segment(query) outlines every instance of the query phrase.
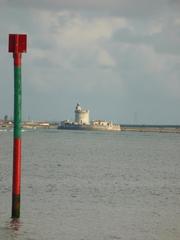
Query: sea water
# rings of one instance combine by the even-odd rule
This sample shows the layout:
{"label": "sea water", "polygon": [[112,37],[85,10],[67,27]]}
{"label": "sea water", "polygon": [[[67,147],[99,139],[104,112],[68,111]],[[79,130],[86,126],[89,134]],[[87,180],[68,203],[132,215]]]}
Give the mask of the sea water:
{"label": "sea water", "polygon": [[180,135],[168,133],[143,133],[121,132],[101,132],[57,130],[35,130],[23,132],[22,177],[21,200],[21,219],[12,223],[11,218],[12,153],[13,136],[11,132],[0,132],[0,240],[120,240],[180,240]]}

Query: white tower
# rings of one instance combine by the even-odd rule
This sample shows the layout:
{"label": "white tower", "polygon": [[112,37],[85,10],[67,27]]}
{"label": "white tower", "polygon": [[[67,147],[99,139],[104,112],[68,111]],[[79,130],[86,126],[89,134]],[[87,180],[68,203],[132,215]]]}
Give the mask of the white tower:
{"label": "white tower", "polygon": [[75,122],[79,124],[89,124],[89,110],[85,110],[81,109],[81,107],[79,103],[76,105],[75,112]]}

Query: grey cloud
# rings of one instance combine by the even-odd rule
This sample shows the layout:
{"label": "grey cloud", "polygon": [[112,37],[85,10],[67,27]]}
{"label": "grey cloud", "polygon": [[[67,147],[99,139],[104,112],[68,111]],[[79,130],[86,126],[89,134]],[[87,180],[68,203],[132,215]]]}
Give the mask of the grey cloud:
{"label": "grey cloud", "polygon": [[178,0],[168,0],[169,5],[170,4],[179,5],[180,7],[180,1]]}
{"label": "grey cloud", "polygon": [[[178,52],[180,48],[179,43],[179,26],[174,24],[175,16],[179,16],[178,5],[175,1],[154,0],[114,1],[84,1],[77,0],[65,1],[60,0],[22,1],[5,1],[1,1],[1,18],[5,20],[0,24],[3,33],[0,37],[1,43],[0,47],[1,57],[1,88],[0,99],[3,104],[0,110],[0,115],[10,114],[12,110],[13,75],[12,58],[7,52],[7,37],[9,32],[27,32],[29,41],[27,54],[23,56],[23,96],[24,116],[30,115],[33,119],[52,119],[61,120],[70,116],[74,104],[79,101],[84,105],[93,110],[95,117],[106,118],[110,116],[112,120],[116,120],[120,122],[129,122],[133,112],[137,111],[142,123],[156,122],[163,123],[179,123],[180,119],[179,104],[180,77]],[[82,22],[92,22],[92,28],[94,28],[93,18],[101,18],[102,14],[117,14],[125,17],[130,27],[118,31],[111,39],[107,38],[99,43],[99,47],[107,51],[117,65],[112,68],[103,67],[98,67],[95,60],[96,55],[94,45],[98,42],[92,41],[82,49],[80,40],[78,47],[74,45],[70,50],[68,46],[61,46],[61,34],[56,36],[56,27],[61,30],[64,25],[71,23],[72,15],[66,15],[67,19],[59,18],[55,11],[61,12],[65,8],[71,10],[76,10],[81,17]],[[147,31],[150,25],[155,25],[162,20],[162,29],[158,32],[151,33]],[[173,53],[173,57],[163,53]],[[81,32],[77,37],[82,40]],[[59,38],[60,45],[55,41]],[[7,7],[3,11],[2,5]],[[55,36],[51,40],[52,32]],[[157,52],[152,51],[152,46]],[[160,67],[156,70],[158,63]],[[126,48],[126,44],[131,46]]]}
{"label": "grey cloud", "polygon": [[140,18],[138,17],[148,18],[157,15],[161,12],[166,8],[172,5],[168,0],[150,0],[152,1],[146,0],[110,0],[112,1],[106,0],[93,0],[89,1],[81,0],[44,0],[38,1],[34,0],[28,1],[30,0],[9,0],[7,6],[18,7],[41,9],[45,9],[49,10],[50,9],[55,11],[59,11],[63,9],[89,11],[93,10],[94,11],[103,12],[107,14],[116,14],[122,16]]}
{"label": "grey cloud", "polygon": [[127,43],[140,45],[142,44],[152,46],[157,52],[162,53],[176,54],[180,54],[180,30],[179,26],[174,26],[176,25],[172,21],[167,24],[165,23],[161,31],[153,33],[149,32],[149,34],[147,31],[139,33],[139,32],[132,31],[129,29],[122,29],[116,32],[112,38],[115,42],[116,41]]}

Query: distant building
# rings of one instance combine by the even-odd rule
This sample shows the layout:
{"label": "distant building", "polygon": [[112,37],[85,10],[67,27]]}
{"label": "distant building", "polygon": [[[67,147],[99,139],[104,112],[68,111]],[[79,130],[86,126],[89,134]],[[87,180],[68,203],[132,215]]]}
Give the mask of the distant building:
{"label": "distant building", "polygon": [[89,117],[89,110],[85,109],[82,109],[79,103],[76,105],[75,112],[75,121],[73,122],[71,122],[68,120],[61,121],[61,123],[58,127],[58,129],[62,129],[81,130],[92,130],[90,131],[97,130],[105,130],[116,131],[120,131],[121,129],[119,124],[114,124],[110,121],[102,120],[95,120],[90,122]]}
{"label": "distant building", "polygon": [[89,110],[83,109],[81,109],[81,107],[79,103],[76,105],[75,112],[75,122],[79,124],[89,124]]}

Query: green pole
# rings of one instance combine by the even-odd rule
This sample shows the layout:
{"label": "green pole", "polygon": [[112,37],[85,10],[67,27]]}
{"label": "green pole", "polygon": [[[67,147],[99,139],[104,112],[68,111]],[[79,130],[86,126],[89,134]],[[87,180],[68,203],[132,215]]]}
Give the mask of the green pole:
{"label": "green pole", "polygon": [[14,139],[13,160],[13,182],[12,203],[12,218],[19,218],[20,216],[20,198],[21,178],[21,118],[22,112],[21,114],[22,102],[22,96],[21,75],[21,53],[15,53],[14,56]]}
{"label": "green pole", "polygon": [[22,96],[21,75],[21,56],[23,52],[26,52],[27,46],[27,38],[26,34],[10,34],[9,37],[9,52],[13,52],[14,64],[14,135],[13,156],[13,173],[12,194],[12,218],[17,220],[20,216],[20,210],[21,178],[21,144],[22,146],[21,139],[21,121],[22,115],[21,111],[22,105]]}

